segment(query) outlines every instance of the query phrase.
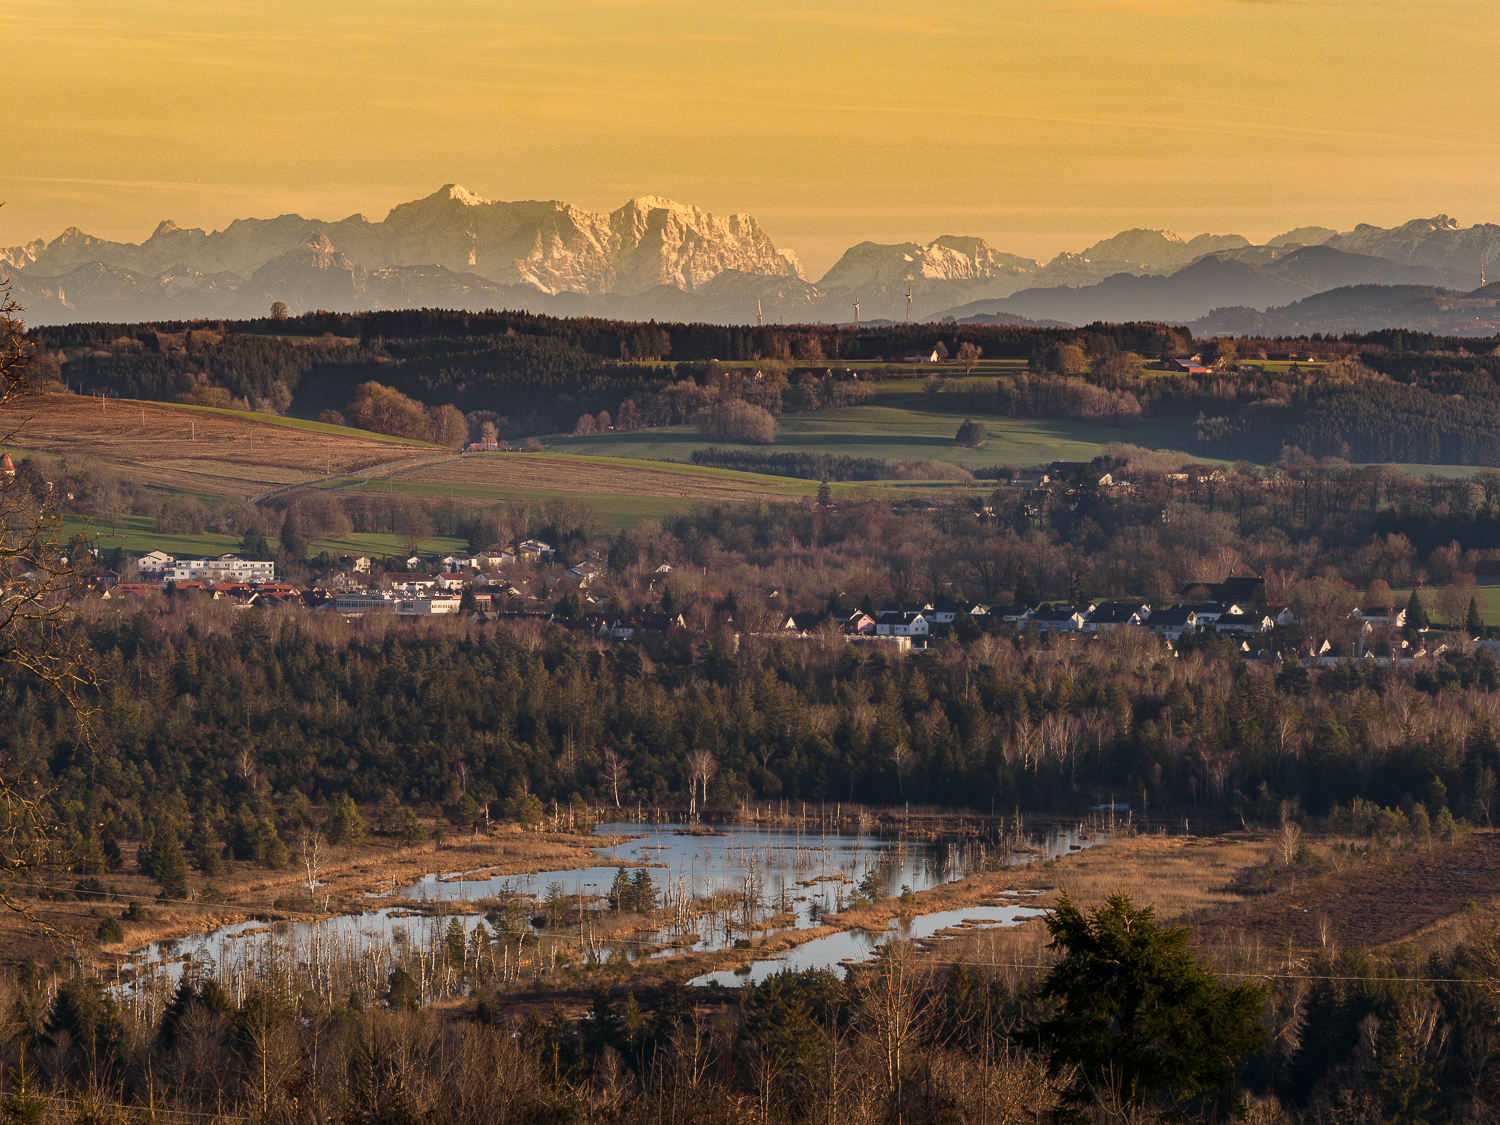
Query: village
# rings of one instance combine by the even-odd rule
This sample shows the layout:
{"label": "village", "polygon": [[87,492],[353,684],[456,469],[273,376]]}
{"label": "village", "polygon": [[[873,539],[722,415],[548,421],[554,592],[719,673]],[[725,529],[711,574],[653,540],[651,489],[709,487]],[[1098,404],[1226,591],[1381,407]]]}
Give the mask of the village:
{"label": "village", "polygon": [[[864,605],[846,614],[833,608],[737,617],[733,610],[720,614],[733,633],[793,641],[831,641],[896,653],[926,650],[951,638],[964,643],[985,635],[1031,634],[1049,643],[1068,637],[1094,642],[1118,631],[1157,638],[1173,656],[1210,636],[1229,640],[1246,662],[1280,664],[1293,658],[1306,665],[1331,667],[1348,658],[1384,668],[1437,660],[1454,648],[1470,654],[1481,646],[1500,656],[1500,641],[1410,626],[1407,609],[1396,605],[1354,604],[1335,621],[1310,631],[1288,605],[1265,602],[1263,580],[1252,575],[1227,576],[1222,582],[1184,585],[1177,598],[1153,605],[1151,600],[1014,601],[989,605],[960,597]],[[301,586],[276,579],[275,563],[228,554],[213,558],[178,558],[157,549],[127,561],[128,580],[105,566],[96,570],[89,593],[105,603],[191,598],[227,601],[237,609],[295,607],[350,619],[383,614],[399,619],[450,618],[479,623],[532,620],[607,641],[635,641],[678,631],[707,632],[711,621],[700,616],[694,626],[682,612],[674,612],[667,586],[675,567],[664,561],[643,578],[652,606],[624,609],[617,596],[595,597],[589,587],[607,568],[601,553],[586,547],[578,564],[566,566],[551,545],[533,538],[502,550],[397,559],[350,557]],[[737,590],[731,601],[745,604],[752,591]],[[762,591],[773,608],[781,591]]]}

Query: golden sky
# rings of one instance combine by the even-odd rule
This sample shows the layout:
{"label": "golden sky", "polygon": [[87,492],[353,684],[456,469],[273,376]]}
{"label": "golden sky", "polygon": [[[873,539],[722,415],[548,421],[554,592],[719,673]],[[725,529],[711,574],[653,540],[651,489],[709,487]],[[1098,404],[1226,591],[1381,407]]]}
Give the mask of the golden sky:
{"label": "golden sky", "polygon": [[70,224],[105,237],[140,241],[165,217],[185,226],[221,227],[234,218],[296,212],[332,220],[357,211],[376,217],[453,180],[490,199],[556,198],[604,211],[644,193],[756,216],[778,246],[795,249],[815,279],[854,241],[927,241],[941,234],[979,234],[1000,249],[1045,259],[1134,225],[1266,237],[1298,225],[1392,224],[1445,211],[1467,224],[1499,220],[1500,3],[1490,0],[878,0],[807,7],[747,0],[406,0],[255,0],[12,0],[0,8],[1,75],[10,144],[0,179],[0,245],[53,236]]}

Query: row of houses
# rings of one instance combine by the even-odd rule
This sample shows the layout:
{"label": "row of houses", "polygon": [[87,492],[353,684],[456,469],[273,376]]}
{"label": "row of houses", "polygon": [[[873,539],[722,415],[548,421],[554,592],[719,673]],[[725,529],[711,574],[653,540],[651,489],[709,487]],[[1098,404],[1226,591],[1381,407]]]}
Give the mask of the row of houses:
{"label": "row of houses", "polygon": [[[965,613],[977,623],[995,622],[1020,629],[1034,628],[1041,632],[1094,634],[1122,627],[1139,629],[1174,641],[1186,633],[1211,630],[1247,636],[1261,636],[1296,620],[1287,606],[1246,606],[1214,602],[1178,605],[1154,610],[1144,602],[1113,602],[1038,606],[986,606],[981,604],[940,601],[935,603],[888,605],[875,615],[857,611],[843,622],[844,633],[855,636],[887,636],[923,639],[952,625]],[[809,623],[796,615],[786,618],[784,629],[806,631]]]}

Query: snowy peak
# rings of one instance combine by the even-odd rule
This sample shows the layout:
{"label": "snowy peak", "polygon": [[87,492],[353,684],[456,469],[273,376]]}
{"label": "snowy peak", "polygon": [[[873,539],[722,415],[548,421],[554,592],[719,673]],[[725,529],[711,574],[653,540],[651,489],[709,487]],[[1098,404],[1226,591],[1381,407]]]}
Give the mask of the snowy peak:
{"label": "snowy peak", "polygon": [[982,238],[944,235],[924,246],[916,243],[883,244],[864,242],[849,249],[817,284],[824,289],[856,289],[892,285],[922,279],[937,281],[976,281],[1004,277],[1023,277],[1039,268],[1039,263],[993,250]]}
{"label": "snowy peak", "polygon": [[471,192],[460,185],[454,184],[449,184],[442,190],[446,190],[450,199],[465,206],[488,206],[490,201]]}

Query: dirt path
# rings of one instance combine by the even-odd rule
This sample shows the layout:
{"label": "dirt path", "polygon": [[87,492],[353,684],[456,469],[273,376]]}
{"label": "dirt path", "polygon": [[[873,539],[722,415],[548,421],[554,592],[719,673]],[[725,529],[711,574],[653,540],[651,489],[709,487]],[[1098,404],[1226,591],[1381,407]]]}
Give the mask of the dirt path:
{"label": "dirt path", "polygon": [[405,478],[411,470],[425,466],[459,459],[460,454],[439,454],[413,458],[403,461],[394,461],[371,466],[348,473],[333,474],[286,485],[251,497],[248,502],[257,505],[276,496],[315,485],[354,476],[375,479]]}

